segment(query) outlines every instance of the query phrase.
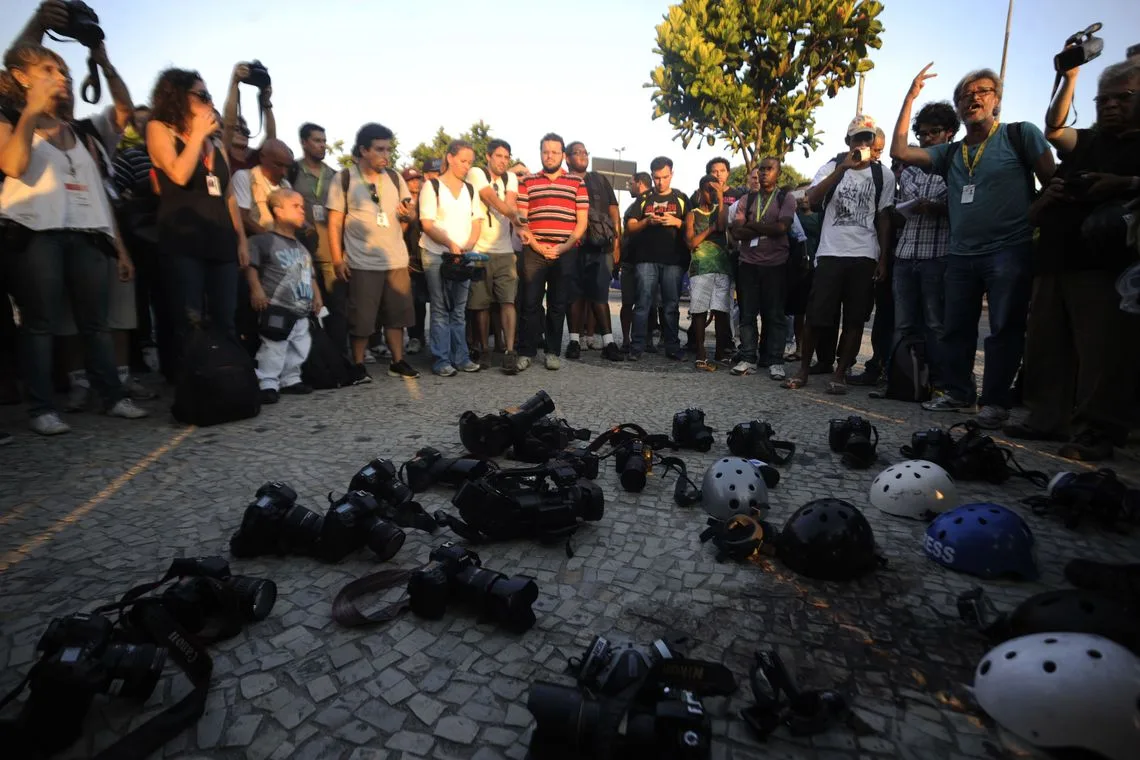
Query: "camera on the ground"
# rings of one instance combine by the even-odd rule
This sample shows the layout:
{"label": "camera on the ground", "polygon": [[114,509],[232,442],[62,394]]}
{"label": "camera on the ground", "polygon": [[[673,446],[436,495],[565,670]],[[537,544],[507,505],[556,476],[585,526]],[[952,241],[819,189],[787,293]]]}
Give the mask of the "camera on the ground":
{"label": "camera on the ground", "polygon": [[366,546],[382,561],[391,560],[403,545],[407,534],[397,525],[384,518],[376,498],[365,491],[358,490],[349,492],[331,503],[323,521],[323,529],[320,536],[319,557],[328,562],[338,562],[352,552]]}
{"label": "camera on the ground", "polygon": [[413,572],[408,581],[409,607],[418,616],[428,619],[440,619],[451,601],[459,601],[476,609],[481,622],[491,622],[513,633],[522,633],[531,628],[537,620],[531,606],[537,600],[538,588],[534,579],[526,576],[509,576],[483,567],[480,558],[476,553],[448,542],[433,550],[428,565]]}
{"label": "camera on the ground", "polygon": [[624,491],[637,493],[643,490],[646,484],[648,475],[652,472],[654,451],[647,443],[640,439],[632,439],[622,444],[614,450],[614,459],[620,482]]}
{"label": "camera on the ground", "polygon": [[269,555],[291,555],[316,556],[324,519],[317,513],[297,503],[297,493],[284,482],[270,482],[261,486],[256,492],[254,501],[246,507],[240,527],[231,539],[230,548],[234,556],[245,558]]}
{"label": "camera on the ground", "polygon": [[478,479],[495,469],[495,464],[487,460],[469,457],[446,458],[437,450],[431,447],[425,447],[418,450],[413,458],[404,463],[402,470],[408,486],[416,494],[427,490],[434,485],[441,484],[457,487],[466,481]]}
{"label": "camera on the ground", "polygon": [[706,452],[711,449],[713,442],[713,430],[705,422],[705,413],[700,408],[689,408],[675,413],[672,425],[672,439],[680,448]]}
{"label": "camera on the ground", "polygon": [[546,392],[540,390],[516,409],[503,411],[495,415],[490,414],[481,416],[472,411],[464,412],[459,421],[460,438],[463,445],[469,452],[478,457],[490,458],[502,455],[541,418],[553,412],[555,407],[554,403]]}
{"label": "camera on the ground", "polygon": [[829,423],[829,446],[832,451],[843,455],[843,462],[849,466],[861,469],[869,467],[878,458],[876,453],[878,438],[877,431],[869,421],[859,416],[850,416],[844,419],[832,419]]}
{"label": "camera on the ground", "polygon": [[178,582],[166,588],[161,597],[162,606],[181,627],[190,633],[199,634],[215,621],[222,621],[224,625],[234,628],[267,619],[277,599],[277,585],[271,580],[250,576],[232,575],[227,561],[219,556],[178,560],[181,577]]}

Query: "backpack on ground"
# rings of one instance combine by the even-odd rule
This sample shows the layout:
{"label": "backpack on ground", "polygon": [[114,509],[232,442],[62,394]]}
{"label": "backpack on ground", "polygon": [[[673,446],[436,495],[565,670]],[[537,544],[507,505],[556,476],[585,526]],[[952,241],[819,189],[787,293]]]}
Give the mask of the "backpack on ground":
{"label": "backpack on ground", "polygon": [[176,420],[184,424],[210,426],[257,416],[260,410],[259,385],[255,372],[254,361],[236,338],[214,330],[198,328],[193,333],[187,345],[182,374],[177,387],[171,411]]}
{"label": "backpack on ground", "polygon": [[909,402],[923,402],[931,399],[932,395],[929,366],[926,354],[927,348],[925,340],[918,336],[904,336],[898,340],[891,354],[887,369],[887,385],[885,398]]}
{"label": "backpack on ground", "polygon": [[301,369],[303,382],[317,390],[332,389],[351,385],[353,365],[328,335],[316,317],[310,317],[310,329],[311,345],[309,353]]}

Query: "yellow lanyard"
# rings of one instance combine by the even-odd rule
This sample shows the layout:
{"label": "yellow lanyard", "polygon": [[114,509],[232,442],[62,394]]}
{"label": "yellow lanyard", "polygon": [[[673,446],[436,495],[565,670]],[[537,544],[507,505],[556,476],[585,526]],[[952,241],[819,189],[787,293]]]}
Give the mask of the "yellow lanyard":
{"label": "yellow lanyard", "polygon": [[962,156],[963,162],[968,172],[969,177],[972,179],[975,170],[989,141],[993,136],[997,130],[1000,122],[996,120],[986,138],[979,146],[972,163],[968,159],[968,148],[964,139],[962,143]]}
{"label": "yellow lanyard", "polygon": [[773,190],[769,196],[762,209],[759,208],[759,204],[757,204],[758,211],[756,217],[756,222],[761,222],[768,209],[773,198],[778,194],[778,190]]}

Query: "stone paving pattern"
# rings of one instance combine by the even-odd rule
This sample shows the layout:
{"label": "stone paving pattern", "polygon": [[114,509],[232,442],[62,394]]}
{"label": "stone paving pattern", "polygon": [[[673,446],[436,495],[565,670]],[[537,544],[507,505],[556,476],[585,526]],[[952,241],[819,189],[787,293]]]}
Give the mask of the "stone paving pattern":
{"label": "stone paving pattern", "polygon": [[[457,416],[468,407],[487,413],[546,389],[572,425],[600,429],[631,420],[655,432],[668,432],[675,409],[703,406],[718,442],[708,454],[682,453],[698,481],[706,466],[727,451],[723,435],[737,422],[764,418],[799,449],[771,497],[771,520],[778,524],[807,500],[834,495],[863,508],[890,566],[852,584],[823,583],[795,576],[771,558],[752,564],[719,564],[698,540],[705,513],[673,505],[672,478],[653,477],[640,495],[622,492],[610,464],[598,479],[606,495],[605,518],[577,532],[572,559],[559,547],[517,542],[478,548],[488,568],[535,576],[540,586],[537,627],[522,636],[508,635],[457,607],[437,622],[407,616],[388,626],[346,630],[330,620],[331,600],[342,585],[378,568],[363,550],[335,567],[302,558],[231,561],[234,572],[275,579],[280,597],[269,619],[212,648],[215,670],[206,713],[197,725],[170,742],[153,757],[238,760],[522,759],[534,723],[525,706],[528,683],[539,677],[569,683],[562,669],[597,634],[645,642],[673,630],[696,641],[692,655],[722,661],[735,671],[741,687],[733,698],[705,700],[714,717],[713,759],[722,760],[993,759],[1035,756],[972,706],[967,686],[987,643],[957,620],[955,598],[977,582],[934,565],[920,551],[924,525],[883,515],[867,504],[867,489],[878,470],[850,471],[826,447],[828,419],[863,412],[879,428],[882,466],[902,460],[897,451],[915,430],[960,419],[923,412],[918,405],[869,400],[859,388],[846,398],[825,396],[818,378],[803,392],[784,391],[765,376],[735,378],[726,371],[700,375],[660,357],[615,366],[588,352],[552,373],[537,366],[512,379],[495,372],[403,382],[374,369],[376,383],[362,387],[289,398],[242,423],[192,431],[172,423],[161,400],[150,420],[131,423],[90,414],[70,416],[75,433],[47,440],[22,432],[0,455],[0,690],[15,686],[33,662],[36,642],[50,619],[116,599],[128,588],[159,577],[174,556],[228,554],[228,541],[255,489],[269,479],[285,480],[321,512],[326,492],[343,490],[355,470],[378,455],[402,462],[424,444],[458,453]],[[734,714],[750,702],[746,674],[754,650],[775,646],[805,687],[841,688],[852,695],[857,721],[810,738],[792,739],[782,730],[761,746]],[[1017,502],[1036,489],[1017,478],[1004,487],[959,482],[962,500],[997,500],[1026,514],[1038,540],[1043,576],[1039,583],[984,582],[1001,608],[1063,583],[1062,566],[1074,556],[1126,562],[1140,556],[1140,540],[1087,527],[1073,533],[1051,518],[1030,516]],[[187,693],[188,681],[170,666],[166,677],[144,707],[97,698],[82,740],[59,758],[84,758]],[[415,568],[449,533],[413,532],[392,564]],[[1024,466],[1053,472],[1074,467],[1042,449],[1018,447],[1017,458]],[[450,506],[449,493],[437,489],[420,497],[427,511]],[[1140,472],[1133,448],[1115,467],[1135,483]],[[0,409],[0,426],[23,425],[22,409]]]}

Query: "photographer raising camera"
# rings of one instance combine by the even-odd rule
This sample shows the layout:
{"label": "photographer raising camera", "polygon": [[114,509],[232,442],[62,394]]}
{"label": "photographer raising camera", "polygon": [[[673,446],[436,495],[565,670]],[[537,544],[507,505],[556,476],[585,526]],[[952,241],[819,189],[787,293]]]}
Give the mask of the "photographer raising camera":
{"label": "photographer raising camera", "polygon": [[[1136,259],[1126,242],[1125,203],[1140,194],[1140,116],[1137,112],[1140,66],[1124,61],[1107,67],[1098,80],[1095,128],[1078,129],[1066,126],[1079,72],[1079,64],[1060,73],[1062,83],[1045,116],[1046,138],[1058,151],[1063,163],[1030,210],[1031,219],[1041,227],[1025,358],[1025,403],[1033,410],[1024,424],[1007,427],[1007,434],[1026,439],[1068,441],[1058,450],[1062,456],[1087,462],[1112,458],[1113,445],[1124,445],[1129,429],[1118,411],[1128,405],[1137,368],[1137,353],[1120,338],[1135,334],[1140,325],[1136,316],[1121,311],[1114,284],[1119,274]],[[1080,42],[1071,37],[1057,63],[1059,69],[1072,56],[1084,52]]]}

